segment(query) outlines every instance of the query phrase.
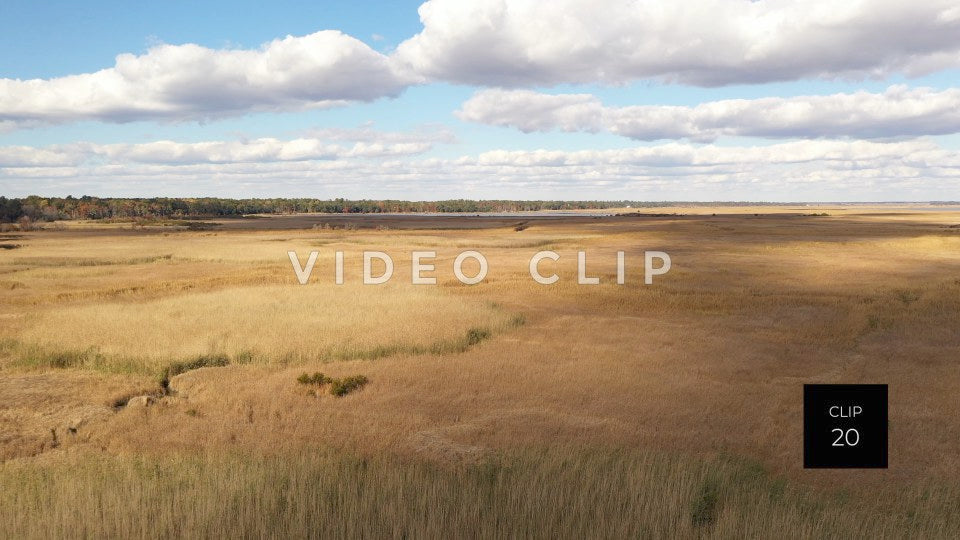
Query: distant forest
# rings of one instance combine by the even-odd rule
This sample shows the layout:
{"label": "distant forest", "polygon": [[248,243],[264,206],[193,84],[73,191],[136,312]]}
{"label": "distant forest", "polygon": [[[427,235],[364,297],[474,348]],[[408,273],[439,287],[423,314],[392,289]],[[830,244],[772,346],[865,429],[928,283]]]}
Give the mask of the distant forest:
{"label": "distant forest", "polygon": [[474,200],[461,199],[437,201],[365,200],[294,198],[236,199],[214,198],[103,198],[88,196],[49,197],[31,196],[19,199],[0,196],[0,222],[12,222],[25,218],[35,221],[90,219],[130,219],[236,217],[251,214],[328,213],[367,213],[464,212],[512,212],[517,211],[603,209],[627,207],[658,207],[678,205],[757,205],[778,203],[734,202],[707,202],[701,203],[658,201],[560,201]]}

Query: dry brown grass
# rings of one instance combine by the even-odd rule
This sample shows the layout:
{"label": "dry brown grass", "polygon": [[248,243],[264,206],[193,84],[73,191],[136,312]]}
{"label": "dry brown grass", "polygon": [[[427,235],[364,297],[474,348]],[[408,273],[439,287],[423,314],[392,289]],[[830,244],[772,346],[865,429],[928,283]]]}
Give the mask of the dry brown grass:
{"label": "dry brown grass", "polygon": [[[5,521],[26,534],[56,534],[98,508],[120,517],[158,507],[190,515],[184,529],[163,524],[160,536],[217,530],[301,534],[312,520],[336,520],[331,534],[389,535],[396,531],[432,536],[441,531],[574,536],[594,526],[596,535],[732,535],[781,530],[788,536],[957,536],[955,487],[960,480],[960,363],[960,234],[958,213],[844,209],[825,217],[783,213],[594,219],[530,220],[530,228],[514,232],[515,220],[464,221],[465,230],[446,230],[424,218],[390,221],[390,230],[296,230],[314,218],[258,220],[278,229],[205,232],[112,229],[40,231],[16,239],[24,247],[0,253],[0,289],[0,373],[8,383],[0,385],[0,456],[40,456],[3,464],[0,476],[27,499],[5,499]],[[812,382],[876,382],[890,384],[890,470],[805,471],[801,467],[801,385]],[[189,371],[170,380],[171,393],[149,408],[109,409],[117,399],[157,391],[155,380],[139,374],[174,360],[215,353],[263,360]],[[329,468],[339,506],[326,506],[307,490],[292,490],[288,507],[241,486],[252,482],[272,492]],[[58,370],[33,351],[90,351],[147,367],[128,375],[101,374],[110,364],[82,361]],[[45,526],[37,501],[79,491],[91,477],[113,478],[123,487],[105,498],[63,503]],[[363,373],[371,383],[347,396],[311,395],[295,379],[305,370],[338,378]],[[368,248],[395,255],[396,274],[390,286],[360,287],[360,253]],[[461,286],[450,269],[457,252],[478,247],[490,260],[490,274],[480,286]],[[719,512],[707,531],[692,526],[690,513],[711,471],[719,471]],[[436,288],[409,286],[409,251],[426,248],[438,251]],[[558,285],[538,286],[526,273],[528,257],[542,248],[560,252]],[[674,269],[651,286],[643,286],[640,268],[644,249],[665,250],[673,257]],[[288,249],[322,251],[311,286],[298,287],[286,257]],[[492,488],[470,476],[503,459],[520,460],[524,473]],[[203,483],[182,497],[152,469],[200,471]],[[139,536],[143,523],[126,516],[90,533]],[[589,271],[601,276],[600,286],[576,285],[576,252],[587,250]],[[345,251],[347,285],[333,286],[332,251]],[[455,344],[473,327],[492,329],[491,337],[466,348]],[[613,284],[617,249],[627,251],[628,284]],[[34,475],[56,476],[60,491],[43,491]],[[302,458],[303,449],[327,448],[323,463]],[[539,466],[531,448],[560,448]],[[217,507],[210,493],[229,492],[233,506]],[[742,478],[741,468],[765,470],[757,484]],[[369,472],[358,472],[354,459],[372,459]],[[85,410],[84,420],[73,434],[68,425]],[[259,463],[258,457],[272,455],[285,464]],[[370,515],[376,507],[387,508],[383,522]],[[466,486],[460,500],[449,493],[451,486]],[[381,499],[365,490],[389,485]],[[620,485],[625,469],[638,483]],[[419,487],[422,499],[402,494]],[[240,455],[220,462],[222,452]]]}
{"label": "dry brown grass", "polygon": [[507,314],[482,302],[443,295],[435,288],[390,285],[380,286],[375,294],[358,284],[343,285],[319,284],[304,286],[297,284],[238,288],[192,293],[141,302],[107,302],[90,305],[74,305],[44,312],[30,319],[20,336],[22,362],[41,361],[55,352],[74,351],[81,362],[115,371],[154,372],[172,359],[182,360],[203,355],[221,355],[250,362],[290,364],[353,358],[376,358],[399,352],[452,348],[474,328],[499,330],[510,320]]}

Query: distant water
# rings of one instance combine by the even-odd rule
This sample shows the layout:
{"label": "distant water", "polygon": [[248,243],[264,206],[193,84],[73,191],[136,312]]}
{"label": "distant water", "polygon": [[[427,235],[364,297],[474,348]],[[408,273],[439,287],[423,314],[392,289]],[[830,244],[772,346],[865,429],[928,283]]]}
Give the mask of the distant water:
{"label": "distant water", "polygon": [[[622,209],[615,211],[575,211],[553,210],[502,212],[422,212],[400,213],[354,214],[342,214],[346,216],[437,217],[469,217],[473,216],[496,218],[531,217],[607,217],[625,213],[655,214],[661,213],[657,207],[645,207],[644,208]],[[854,210],[860,208],[879,208],[885,210],[960,212],[960,205],[952,206],[905,206],[860,204],[844,205],[839,206],[846,210]],[[814,205],[791,208],[798,211],[833,206],[827,203]],[[681,213],[688,208],[695,213],[699,207],[684,207],[678,204],[678,207],[671,207],[664,213],[675,213],[679,207]],[[791,205],[770,206],[771,210],[780,209]],[[717,212],[722,213],[727,209],[721,206],[715,207]],[[736,211],[739,207],[730,205],[729,210]]]}
{"label": "distant water", "polygon": [[[339,218],[354,219],[387,218],[414,218],[421,217],[444,218],[482,217],[487,218],[519,218],[582,217],[586,218],[597,217],[606,217],[636,213],[642,214],[677,213],[682,214],[688,209],[696,215],[698,207],[687,207],[679,206],[662,209],[655,207],[629,208],[614,211],[604,210],[585,211],[551,210],[504,212],[408,212],[360,213],[328,214]],[[952,206],[908,206],[873,204],[866,203],[862,204],[823,203],[805,206],[795,205],[769,206],[771,210],[787,208],[796,211],[812,211],[818,208],[852,210],[869,208],[896,211],[927,211],[960,212],[960,205]],[[735,212],[742,207],[736,206],[725,207],[716,206],[714,212],[721,213],[729,211]]]}
{"label": "distant water", "polygon": [[600,217],[613,216],[620,212],[564,211],[545,210],[543,211],[492,212],[422,212],[400,213],[378,213],[356,214],[336,214],[346,216],[379,216],[402,217],[445,217],[458,218],[474,216],[483,217],[502,218],[525,217]]}

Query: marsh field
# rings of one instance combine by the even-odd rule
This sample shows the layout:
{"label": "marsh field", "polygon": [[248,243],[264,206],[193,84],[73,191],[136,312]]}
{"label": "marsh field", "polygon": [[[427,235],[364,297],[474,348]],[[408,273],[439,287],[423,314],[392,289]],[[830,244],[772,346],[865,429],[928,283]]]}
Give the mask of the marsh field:
{"label": "marsh field", "polygon": [[[812,207],[629,209],[622,215],[415,216],[295,215],[213,221],[69,222],[0,234],[0,507],[3,537],[516,537],[959,537],[960,522],[960,212],[949,208],[826,206]],[[805,470],[802,466],[802,388],[804,383],[884,383],[890,386],[888,470]],[[488,276],[480,284],[465,286],[453,276],[453,259],[464,250],[478,250],[489,260]],[[364,250],[388,252],[395,262],[394,276],[386,285],[361,284]],[[436,285],[411,285],[411,251],[436,251]],[[647,249],[669,252],[673,269],[644,286],[643,254]],[[528,274],[528,260],[541,249],[561,254],[540,267],[561,277],[554,285],[538,285]],[[286,253],[320,252],[309,284],[300,286]],[[587,252],[587,272],[600,278],[598,286],[577,284],[577,251]],[[344,284],[334,281],[334,252],[344,252]],[[625,251],[626,284],[616,284],[617,251]]]}

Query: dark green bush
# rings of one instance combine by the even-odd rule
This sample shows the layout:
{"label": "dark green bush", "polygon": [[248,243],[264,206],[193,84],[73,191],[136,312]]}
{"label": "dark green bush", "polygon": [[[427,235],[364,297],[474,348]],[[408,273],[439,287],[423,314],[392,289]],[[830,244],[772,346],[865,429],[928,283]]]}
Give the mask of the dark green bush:
{"label": "dark green bush", "polygon": [[[322,386],[330,383],[330,394],[341,397],[365,385],[368,381],[367,377],[360,375],[349,376],[341,379],[336,379],[325,376],[323,373],[317,372],[312,375],[304,373],[297,378],[297,382],[304,385],[311,385]],[[315,391],[311,390],[311,395],[315,395]]]}
{"label": "dark green bush", "polygon": [[302,374],[296,379],[300,384],[309,385],[316,385],[321,386],[328,383],[333,380],[326,376],[320,372],[315,372],[312,376],[307,373]]}
{"label": "dark green bush", "polygon": [[343,378],[344,379],[333,379],[331,382],[330,393],[338,397],[342,397],[355,390],[361,388],[368,383],[367,377],[360,375],[356,375]]}

